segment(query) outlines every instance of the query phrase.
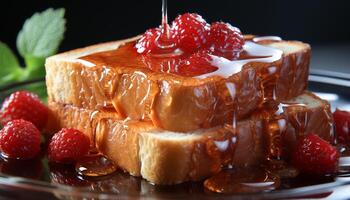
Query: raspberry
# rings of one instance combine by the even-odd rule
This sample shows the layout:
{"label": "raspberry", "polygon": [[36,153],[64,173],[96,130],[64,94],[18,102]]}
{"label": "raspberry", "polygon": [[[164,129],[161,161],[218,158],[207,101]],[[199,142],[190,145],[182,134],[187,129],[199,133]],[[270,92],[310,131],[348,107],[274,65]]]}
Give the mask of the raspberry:
{"label": "raspberry", "polygon": [[193,52],[205,46],[208,40],[209,29],[209,25],[207,23],[200,15],[193,13],[185,13],[187,14],[180,15],[173,21],[171,29],[172,29],[174,38],[176,39],[179,47],[186,52]]}
{"label": "raspberry", "polygon": [[212,72],[218,69],[218,68],[212,65],[212,58],[208,51],[202,50],[202,51],[195,52],[197,53],[191,55],[188,59],[184,60],[182,64],[178,67],[178,72],[184,76],[196,76]]}
{"label": "raspberry", "polygon": [[158,28],[155,28],[147,30],[137,42],[135,46],[137,50],[138,53],[149,53],[154,51],[158,48],[156,42],[159,38],[161,34],[161,30]]}
{"label": "raspberry", "polygon": [[227,23],[220,22],[216,22],[211,25],[210,32],[210,49],[212,49],[215,55],[226,57],[229,59],[236,59],[239,55],[239,53],[242,49],[244,43],[244,39],[242,34],[238,28],[234,27]]}
{"label": "raspberry", "polygon": [[18,91],[11,94],[4,102],[0,111],[0,121],[4,126],[8,122],[15,119],[23,119],[32,122],[40,131],[45,126],[47,121],[48,115],[48,109],[40,100],[37,95],[34,94],[27,91]]}
{"label": "raspberry", "polygon": [[0,147],[2,151],[6,156],[10,158],[29,159],[35,157],[39,153],[40,149],[40,144],[41,140],[40,135],[40,131],[30,122],[20,119],[14,120],[7,123],[1,131],[0,129]]}
{"label": "raspberry", "polygon": [[90,145],[90,141],[88,137],[84,134],[78,130],[74,129],[63,128],[62,130],[57,133],[53,136],[48,148],[48,157],[50,161],[67,164],[75,162],[81,158],[88,153]]}
{"label": "raspberry", "polygon": [[339,159],[339,154],[337,150],[331,145],[326,141],[322,139],[318,136],[314,134],[309,134],[298,141],[296,148],[293,155],[292,160],[293,165],[297,168],[302,172],[310,174],[327,174],[336,172]]}
{"label": "raspberry", "polygon": [[338,142],[344,144],[350,144],[350,112],[346,111],[342,111],[338,109],[333,113],[333,114],[335,126],[336,134]]}

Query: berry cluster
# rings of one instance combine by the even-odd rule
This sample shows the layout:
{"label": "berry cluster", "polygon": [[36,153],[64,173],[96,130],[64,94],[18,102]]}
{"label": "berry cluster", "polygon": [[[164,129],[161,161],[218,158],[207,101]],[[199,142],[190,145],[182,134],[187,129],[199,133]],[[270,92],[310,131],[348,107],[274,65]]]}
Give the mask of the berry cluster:
{"label": "berry cluster", "polygon": [[40,132],[46,124],[48,116],[48,108],[42,103],[37,95],[26,91],[17,91],[10,95],[4,102],[0,111],[0,123],[4,126],[2,130],[0,130],[0,146],[3,156],[19,159],[30,159],[36,156],[40,151],[41,136]]}
{"label": "berry cluster", "polygon": [[[187,14],[180,15],[174,20],[170,28],[170,40],[180,49],[187,53],[192,53],[204,48],[214,55],[218,55],[220,56],[231,53],[231,54],[236,55],[241,51],[244,43],[244,39],[242,33],[238,28],[234,27],[227,23],[220,22],[216,22],[210,25],[199,15],[194,13],[185,13]],[[139,53],[153,53],[160,49],[157,42],[162,33],[161,28],[154,28],[146,31],[138,41],[136,47]]]}
{"label": "berry cluster", "polygon": [[[31,159],[35,157],[39,154],[41,147],[41,134],[40,132],[46,125],[49,114],[49,109],[40,100],[37,95],[26,91],[18,91],[10,95],[4,102],[0,111],[0,123],[4,126],[0,131],[0,148],[3,156],[16,159]],[[87,154],[90,146],[90,141],[88,137],[80,131],[73,129],[63,129],[54,135],[49,145],[48,152],[48,156],[51,161],[63,163],[70,163],[76,161],[86,154]]]}
{"label": "berry cluster", "polygon": [[[242,34],[238,28],[234,27],[227,23],[220,22],[216,22],[210,25],[199,15],[194,13],[185,13],[187,14],[180,15],[173,21],[169,31],[170,31],[170,36],[168,39],[176,48],[181,50],[185,55],[189,55],[179,63],[179,70],[183,75],[192,76],[214,71],[218,68],[212,65],[212,55],[223,57],[232,60],[237,59],[244,45],[244,39]],[[149,53],[154,54],[158,54],[163,50],[161,46],[160,41],[163,34],[161,28],[154,28],[146,31],[138,41],[135,46],[138,53],[147,54]]]}

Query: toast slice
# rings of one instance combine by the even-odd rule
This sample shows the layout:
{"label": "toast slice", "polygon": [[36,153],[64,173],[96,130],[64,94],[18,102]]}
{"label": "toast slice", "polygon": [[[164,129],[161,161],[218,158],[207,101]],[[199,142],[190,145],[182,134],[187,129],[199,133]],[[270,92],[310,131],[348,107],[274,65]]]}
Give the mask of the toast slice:
{"label": "toast slice", "polygon": [[[104,43],[59,54],[46,59],[46,78],[48,93],[50,101],[65,104],[70,104],[76,107],[94,110],[112,109],[121,117],[134,120],[151,121],[158,128],[167,130],[183,132],[206,128],[211,128],[229,122],[232,118],[234,107],[238,120],[246,117],[265,100],[275,97],[279,100],[287,99],[301,94],[307,88],[307,79],[311,49],[308,44],[294,41],[269,41],[260,44],[269,47],[273,47],[277,51],[283,50],[282,58],[270,63],[258,62],[250,62],[244,65],[240,71],[226,78],[215,76],[205,78],[185,77],[174,74],[152,71],[145,67],[138,67],[126,62],[117,66],[109,65],[103,62],[91,63],[85,57],[92,55],[97,56],[101,53],[112,53],[117,49],[134,42],[138,37],[126,40]],[[234,89],[235,101],[231,98]],[[233,86],[228,89],[227,84]]]}
{"label": "toast slice", "polygon": [[[333,137],[332,126],[332,118],[329,103],[308,92],[306,92],[296,97],[282,103],[267,103],[248,118],[237,121],[237,131],[233,131],[227,126],[204,129],[188,132],[175,132],[158,129],[150,122],[124,120],[115,113],[107,110],[101,111],[95,111],[55,102],[48,102],[57,121],[57,128],[66,127],[73,127],[79,129],[88,135],[95,143],[98,149],[124,170],[135,176],[141,176],[152,183],[161,184],[174,184],[183,182],[200,180],[217,172],[227,165],[233,165],[239,167],[253,166],[262,162],[269,156],[276,156],[275,152],[281,152],[279,156],[287,159],[294,146],[298,137],[311,132],[315,133],[327,141],[332,141]],[[281,140],[275,140],[277,136]]]}

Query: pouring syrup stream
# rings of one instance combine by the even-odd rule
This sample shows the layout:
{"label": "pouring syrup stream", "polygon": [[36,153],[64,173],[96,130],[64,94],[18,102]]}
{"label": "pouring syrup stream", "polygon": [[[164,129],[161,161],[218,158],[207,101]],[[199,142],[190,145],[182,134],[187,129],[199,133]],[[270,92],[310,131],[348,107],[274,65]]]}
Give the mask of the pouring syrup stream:
{"label": "pouring syrup stream", "polygon": [[157,41],[160,48],[170,48],[174,46],[174,43],[170,42],[170,28],[168,23],[167,6],[167,0],[162,0],[162,13],[161,30],[161,35],[160,40]]}
{"label": "pouring syrup stream", "polygon": [[177,56],[183,54],[181,53],[183,52],[176,48],[176,45],[172,39],[171,41],[171,36],[170,27],[168,23],[167,4],[167,0],[162,0],[162,14],[161,27],[161,32],[160,36],[156,39],[156,45],[159,47],[160,51],[156,53],[153,53],[152,56],[157,57],[170,57]]}

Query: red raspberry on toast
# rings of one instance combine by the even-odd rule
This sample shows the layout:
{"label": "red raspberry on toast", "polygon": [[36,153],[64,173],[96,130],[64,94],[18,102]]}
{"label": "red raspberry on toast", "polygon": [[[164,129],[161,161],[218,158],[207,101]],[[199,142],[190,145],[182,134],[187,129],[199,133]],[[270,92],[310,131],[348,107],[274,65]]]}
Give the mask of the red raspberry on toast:
{"label": "red raspberry on toast", "polygon": [[158,49],[156,42],[159,38],[161,34],[161,30],[158,28],[153,28],[148,30],[147,30],[137,42],[135,46],[137,50],[138,53],[148,53],[156,51],[157,47]]}
{"label": "red raspberry on toast", "polygon": [[171,28],[173,32],[173,36],[177,41],[179,47],[186,52],[194,52],[199,49],[203,47],[207,44],[208,40],[209,29],[209,25],[200,15],[193,13],[187,13],[179,16],[173,21]]}
{"label": "red raspberry on toast", "polygon": [[226,57],[229,59],[236,59],[239,55],[239,53],[242,49],[244,44],[244,40],[243,36],[241,32],[238,28],[234,27],[227,23],[220,22],[216,22],[211,25],[210,32],[210,40],[209,38],[210,48],[214,52],[214,56],[215,55]]}

